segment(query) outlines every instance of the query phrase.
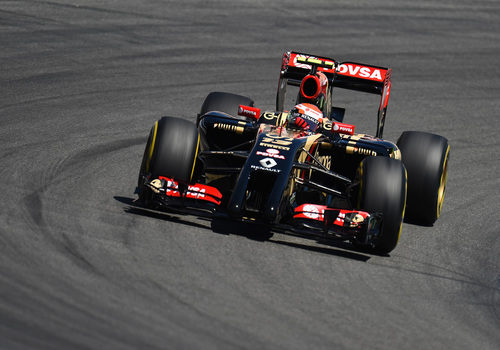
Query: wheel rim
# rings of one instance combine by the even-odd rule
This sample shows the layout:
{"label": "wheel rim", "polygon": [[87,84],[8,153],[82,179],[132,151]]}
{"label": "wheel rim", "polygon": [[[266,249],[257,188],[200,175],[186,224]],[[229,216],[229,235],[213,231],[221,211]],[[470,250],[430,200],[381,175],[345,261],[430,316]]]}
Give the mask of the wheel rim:
{"label": "wheel rim", "polygon": [[438,192],[437,211],[437,218],[439,217],[442,207],[444,200],[447,178],[448,156],[449,151],[451,147],[448,146],[443,164],[443,170],[441,176],[440,184]]}
{"label": "wheel rim", "polygon": [[193,164],[190,176],[190,182],[193,178],[193,176],[195,168],[197,158],[200,144],[200,136],[198,133],[197,140],[197,144],[196,148],[195,155],[193,162]]}
{"label": "wheel rim", "polygon": [[146,172],[149,172],[150,170],[150,165],[153,154],[154,149],[156,141],[157,132],[158,128],[158,121],[154,123],[153,130],[152,140],[149,151],[147,155],[146,168]]}

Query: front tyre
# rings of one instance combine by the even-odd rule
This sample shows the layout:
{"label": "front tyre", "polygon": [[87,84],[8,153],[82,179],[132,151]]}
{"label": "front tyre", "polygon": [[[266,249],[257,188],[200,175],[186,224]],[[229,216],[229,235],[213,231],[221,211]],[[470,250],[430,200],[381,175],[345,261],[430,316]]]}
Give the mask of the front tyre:
{"label": "front tyre", "polygon": [[200,143],[199,134],[196,126],[191,122],[183,119],[171,117],[163,117],[152,126],[146,146],[141,165],[138,182],[139,198],[143,200],[147,199],[148,191],[144,184],[145,178],[154,179],[163,176],[171,178],[184,183],[188,183],[192,181],[195,175],[195,166]]}
{"label": "front tyre", "polygon": [[446,186],[449,153],[450,147],[447,139],[441,136],[424,132],[406,131],[401,136],[397,142],[398,147],[401,151],[402,161],[407,170],[408,176],[408,201],[405,219],[421,224],[427,225],[431,225],[438,219],[443,205]]}
{"label": "front tyre", "polygon": [[382,221],[380,231],[373,245],[373,250],[378,253],[382,254],[386,254],[392,251],[396,246],[398,242],[402,226],[406,199],[406,172],[403,164],[399,161],[394,159],[383,157],[367,157],[360,164],[357,175],[360,185],[358,201],[358,208],[371,213],[378,213],[382,214]]}

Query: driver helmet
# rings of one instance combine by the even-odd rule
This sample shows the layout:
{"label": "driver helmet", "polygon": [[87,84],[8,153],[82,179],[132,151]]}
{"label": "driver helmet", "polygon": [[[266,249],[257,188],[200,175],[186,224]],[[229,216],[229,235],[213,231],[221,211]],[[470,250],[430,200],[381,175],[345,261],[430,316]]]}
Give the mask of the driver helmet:
{"label": "driver helmet", "polygon": [[316,106],[312,104],[308,103],[303,103],[297,105],[289,112],[287,120],[287,126],[293,128],[305,130],[312,132],[315,132],[319,127],[323,118],[323,114],[320,109]]}

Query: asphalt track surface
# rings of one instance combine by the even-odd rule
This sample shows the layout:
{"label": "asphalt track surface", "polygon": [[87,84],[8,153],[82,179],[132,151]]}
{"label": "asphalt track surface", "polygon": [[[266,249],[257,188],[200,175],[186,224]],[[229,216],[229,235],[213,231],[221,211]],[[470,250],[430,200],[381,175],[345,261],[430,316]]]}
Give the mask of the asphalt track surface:
{"label": "asphalt track surface", "polygon": [[[259,348],[282,349],[500,349],[500,311],[499,130],[500,90],[498,60],[500,53],[500,3],[496,1],[341,1],[337,2],[229,1],[123,1],[0,1],[0,349],[255,349]],[[387,257],[363,254],[346,248],[278,234],[262,243],[237,232],[215,233],[209,221],[190,216],[149,214],[132,209],[133,192],[147,134],[152,123],[163,114],[194,120],[204,98],[210,91],[228,91],[248,95],[260,106],[272,110],[282,52],[292,49],[393,68],[393,89],[389,105],[385,137],[395,141],[403,130],[434,131],[448,138],[452,147],[447,193],[441,218],[432,228],[405,224],[399,246]],[[348,93],[341,104],[360,119],[356,130],[374,131],[377,99],[362,93]]]}

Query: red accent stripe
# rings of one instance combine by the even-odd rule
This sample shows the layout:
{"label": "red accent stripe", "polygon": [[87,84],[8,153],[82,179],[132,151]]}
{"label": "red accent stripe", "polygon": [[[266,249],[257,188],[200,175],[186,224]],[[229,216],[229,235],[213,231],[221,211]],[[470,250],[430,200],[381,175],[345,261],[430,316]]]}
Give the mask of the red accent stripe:
{"label": "red accent stripe", "polygon": [[328,224],[332,224],[338,226],[344,226],[344,218],[349,214],[357,214],[361,216],[365,219],[369,216],[369,212],[363,212],[365,211],[328,208],[324,205],[310,204],[305,204],[295,207],[293,219],[305,219],[318,221],[325,222],[325,213],[328,211],[338,211],[339,213],[336,219],[331,223],[325,223]]}
{"label": "red accent stripe", "polygon": [[[188,189],[186,193],[185,198],[207,201],[215,204],[220,205],[222,197],[222,195],[217,188],[197,183],[188,185]],[[167,187],[165,190],[165,195],[171,197],[182,197],[178,189],[178,182],[169,177],[160,176],[159,179],[167,181]]]}

